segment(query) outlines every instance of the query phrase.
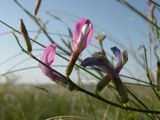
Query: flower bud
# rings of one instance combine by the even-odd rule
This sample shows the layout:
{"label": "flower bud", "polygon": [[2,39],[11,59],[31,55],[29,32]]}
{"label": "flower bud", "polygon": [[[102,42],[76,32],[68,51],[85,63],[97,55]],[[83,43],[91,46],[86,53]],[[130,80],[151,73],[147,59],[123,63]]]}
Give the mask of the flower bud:
{"label": "flower bud", "polygon": [[106,38],[106,34],[103,32],[102,31],[101,35],[96,35],[96,38],[99,43],[100,43]]}
{"label": "flower bud", "polygon": [[27,48],[27,50],[30,54],[32,51],[32,47],[29,36],[28,37],[28,33],[26,29],[26,28],[22,19],[20,19],[20,30],[25,41]]}
{"label": "flower bud", "polygon": [[90,20],[88,19],[83,18],[79,20],[78,20],[75,25],[74,28],[73,32],[73,36],[71,44],[72,46],[73,52],[71,56],[71,58],[66,70],[66,75],[69,76],[72,72],[74,65],[80,54],[89,44],[91,40],[93,34],[94,28],[93,30],[93,26]]}

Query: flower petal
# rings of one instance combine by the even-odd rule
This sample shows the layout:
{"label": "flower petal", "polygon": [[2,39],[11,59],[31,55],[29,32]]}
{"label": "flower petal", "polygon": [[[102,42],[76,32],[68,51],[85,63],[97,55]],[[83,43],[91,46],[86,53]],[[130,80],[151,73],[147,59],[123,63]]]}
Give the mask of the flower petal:
{"label": "flower petal", "polygon": [[128,60],[128,54],[127,50],[124,50],[122,53],[122,64],[124,65]]}
{"label": "flower petal", "polygon": [[121,59],[121,53],[120,49],[116,47],[112,47],[111,49],[114,55],[119,59]]}
{"label": "flower petal", "polygon": [[[77,49],[81,49],[78,51],[83,51],[87,46],[90,42],[91,40],[91,38],[93,34],[93,27],[91,21],[87,19],[83,18],[79,20],[77,20],[79,21],[75,24],[73,32],[72,45],[72,47],[73,51]],[[80,44],[82,45],[79,45]]]}
{"label": "flower petal", "polygon": [[112,65],[107,58],[106,58],[102,55],[98,53],[94,54],[93,53],[93,57],[89,57],[85,59],[81,62],[81,66],[85,67],[88,66],[96,66],[102,69],[107,73],[112,74],[114,74],[114,69]]}
{"label": "flower petal", "polygon": [[[60,84],[64,86],[68,85],[68,81],[64,78],[58,75],[50,69],[42,64],[40,63],[39,65],[43,73],[47,76],[53,81],[54,81],[58,84]],[[42,54],[41,60],[43,63],[50,67],[51,67],[52,63],[53,63],[55,54],[56,44],[52,44],[50,45],[44,49],[43,56]]]}
{"label": "flower petal", "polygon": [[112,47],[111,49],[114,54],[117,58],[118,61],[114,68],[115,68],[116,72],[119,73],[122,68],[126,63],[128,60],[128,54],[127,50],[125,50],[121,53],[120,49],[119,49],[116,47]]}
{"label": "flower petal", "polygon": [[98,91],[98,92],[102,90],[107,84],[108,86],[108,84],[111,80],[111,76],[110,78],[109,74],[106,75],[102,78],[103,79],[99,81],[96,87],[96,91]]}
{"label": "flower petal", "polygon": [[71,58],[66,70],[66,75],[69,76],[72,72],[74,65],[76,62],[80,54],[87,46],[90,42],[91,38],[93,34],[93,27],[90,20],[83,18],[79,20],[76,24],[73,31],[72,46],[73,52],[71,56]]}
{"label": "flower petal", "polygon": [[112,80],[116,88],[121,99],[121,102],[124,103],[128,102],[129,98],[128,100],[128,94],[126,86],[124,85],[119,76],[112,76]]}
{"label": "flower petal", "polygon": [[[122,68],[124,64],[122,63],[125,62],[126,62],[126,56],[128,61],[128,55],[126,51],[123,53],[121,53],[120,49],[116,47],[112,47],[111,49],[113,53],[116,57],[118,62],[117,63],[114,68],[115,68],[116,72],[119,73]],[[124,57],[124,61],[123,60]],[[123,55],[124,55],[124,56],[123,57]]]}
{"label": "flower petal", "polygon": [[83,19],[78,20],[74,27],[73,33],[72,44],[72,48],[73,50],[77,48],[76,47],[80,39],[81,32],[82,28],[85,23],[86,19],[85,18],[81,18]]}
{"label": "flower petal", "polygon": [[86,44],[85,49],[87,47],[90,42],[93,35],[94,30],[92,25],[90,21],[88,20],[87,19],[86,24],[90,25],[89,26],[88,30],[89,28],[89,31],[85,33],[87,33],[87,40],[85,46]]}
{"label": "flower petal", "polygon": [[[50,45],[44,49],[43,56],[42,54],[41,61],[50,67],[52,64],[54,60],[56,45],[54,44],[52,44]],[[52,72],[52,71],[42,64],[40,64],[40,67],[43,73],[47,76],[49,76]]]}
{"label": "flower petal", "polygon": [[62,86],[66,86],[67,83],[68,85],[68,81],[64,78],[58,75],[53,72],[52,71],[48,77],[52,79],[51,80],[56,82],[57,84],[61,84]]}

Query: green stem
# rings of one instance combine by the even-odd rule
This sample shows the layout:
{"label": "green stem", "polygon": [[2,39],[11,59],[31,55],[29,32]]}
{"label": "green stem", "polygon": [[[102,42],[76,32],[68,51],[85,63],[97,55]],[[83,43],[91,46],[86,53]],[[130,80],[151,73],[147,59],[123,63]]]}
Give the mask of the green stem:
{"label": "green stem", "polygon": [[37,17],[34,16],[26,9],[16,0],[14,0],[17,5],[30,17],[31,17],[34,21],[40,28],[48,39],[51,43],[56,43],[58,48],[69,55],[70,55],[70,53],[64,49],[52,39],[52,37],[48,34],[46,30],[40,23],[37,18]]}
{"label": "green stem", "polygon": [[[27,54],[29,55],[34,59],[48,68],[54,72],[58,75],[68,80],[70,84],[74,85],[78,90],[93,97],[102,101],[116,107],[123,109],[134,111],[138,112],[151,113],[160,114],[160,111],[149,110],[139,109],[131,107],[125,107],[121,105],[117,104],[103,98],[102,97],[92,93],[78,86],[68,78],[67,78],[62,74],[51,68],[42,62],[31,54],[30,55],[27,51],[26,52],[20,44],[17,37],[15,37],[17,41],[19,46],[21,47],[22,51],[23,51]],[[44,45],[39,44],[42,46]]]}
{"label": "green stem", "polygon": [[[147,55],[147,51],[145,47],[146,46],[143,46],[145,57],[146,71],[148,73],[146,73],[150,83],[152,86],[152,82],[149,72],[148,62]],[[155,89],[155,88],[152,87],[152,89],[159,100],[160,100],[160,96]]]}
{"label": "green stem", "polygon": [[152,0],[151,0],[153,4],[154,4],[160,8],[160,4],[159,4],[156,2]]}
{"label": "green stem", "polygon": [[134,12],[146,21],[150,23],[158,29],[160,30],[160,27],[156,24],[150,20],[142,13],[135,8],[125,0],[116,0],[119,2],[123,5],[124,5]]}
{"label": "green stem", "polygon": [[[122,109],[127,110],[138,112],[149,113],[160,114],[160,111],[152,110],[139,109],[132,107],[125,107],[121,105],[117,104],[103,98],[102,97],[92,93],[80,87],[73,82],[72,81],[72,80],[66,77],[62,74],[51,68],[42,62],[31,54],[30,56],[35,60],[42,64],[46,67],[51,70],[56,74],[60,76],[69,81],[69,83],[73,85],[77,90],[82,92],[86,94],[99,100],[111,105]],[[22,47],[22,51],[23,51],[27,54],[29,55],[27,51],[25,51]]]}

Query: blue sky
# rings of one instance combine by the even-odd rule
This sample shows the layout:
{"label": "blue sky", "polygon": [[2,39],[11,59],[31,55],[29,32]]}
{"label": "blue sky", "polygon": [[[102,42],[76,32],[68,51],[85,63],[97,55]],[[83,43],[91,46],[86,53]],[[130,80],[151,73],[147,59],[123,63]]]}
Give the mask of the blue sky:
{"label": "blue sky", "polygon": [[[147,47],[148,43],[148,31],[149,25],[145,22],[138,16],[133,13],[125,7],[121,5],[115,0],[103,0],[99,1],[87,0],[68,0],[70,1],[62,0],[63,1],[57,0],[43,0],[38,15],[44,22],[52,18],[45,13],[48,11],[55,15],[56,15],[63,19],[68,26],[72,29],[75,21],[80,17],[89,18],[93,23],[95,28],[95,32],[102,33],[100,32],[105,32],[107,36],[107,40],[104,42],[104,46],[107,53],[111,54],[110,47],[118,45],[113,42],[113,39],[118,42],[125,46],[126,48],[119,46],[122,50],[125,49],[131,49],[131,45],[135,51],[139,46],[145,44]],[[19,29],[19,21],[22,17],[24,21],[28,30],[37,30],[38,28],[34,23],[13,1],[9,0],[1,0],[0,9],[0,19],[17,29]],[[0,63],[11,56],[16,54],[20,52],[20,50],[15,40],[11,34],[4,35],[0,35],[0,42],[1,46],[0,51]],[[48,25],[47,28],[49,32],[59,32],[57,33],[67,34],[67,27],[55,20],[51,20]],[[34,81],[36,78],[36,82],[40,82],[42,78],[45,79],[40,70],[32,70],[30,71],[21,72],[27,76],[25,78],[20,74],[24,80],[29,79],[28,81]],[[0,73],[3,73],[16,64],[24,59],[29,58],[25,55],[22,55],[13,60],[12,61],[1,66]],[[148,9],[146,4],[146,0],[128,1],[142,12],[148,13]],[[31,12],[33,12],[33,8],[36,0],[29,0],[31,1],[23,0],[18,0],[23,4],[25,8]],[[129,57],[129,61],[126,66],[134,74],[136,74],[140,71],[136,71],[136,69],[141,69],[137,66],[133,65],[134,61],[130,55]],[[30,60],[16,67],[19,68],[26,66],[33,66],[38,64],[34,60]],[[46,45],[50,45],[44,35],[41,35],[38,40]],[[5,32],[10,31],[8,28],[1,24],[0,25],[0,34]],[[90,46],[87,50],[91,51],[95,51],[95,49]],[[29,34],[32,38],[36,35],[30,32]],[[92,44],[97,44],[93,36]],[[55,64],[60,64],[59,60],[55,60]],[[30,75],[31,71],[34,77],[31,78],[34,80],[30,80],[31,76]],[[53,36],[54,39],[59,40],[59,37]],[[41,79],[37,74],[41,74]],[[41,54],[41,51],[35,54]],[[64,64],[68,64],[65,61]]]}

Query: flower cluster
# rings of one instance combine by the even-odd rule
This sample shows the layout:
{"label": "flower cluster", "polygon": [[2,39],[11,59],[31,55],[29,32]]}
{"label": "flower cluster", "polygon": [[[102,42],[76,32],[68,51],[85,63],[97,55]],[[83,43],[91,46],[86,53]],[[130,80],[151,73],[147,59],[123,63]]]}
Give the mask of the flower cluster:
{"label": "flower cluster", "polygon": [[[85,67],[88,66],[96,66],[102,69],[106,74],[102,80],[98,82],[97,87],[97,91],[99,91],[101,90],[112,80],[121,98],[121,101],[124,103],[128,101],[128,99],[127,90],[125,86],[118,75],[121,70],[122,69],[124,64],[127,62],[128,58],[127,50],[122,52],[116,47],[112,47],[111,49],[113,53],[116,57],[118,61],[116,65],[115,66],[110,63],[106,56],[105,56],[101,53],[94,53],[92,57],[89,57],[83,60],[81,64],[81,66]],[[86,19],[82,18],[84,19],[81,19],[75,24],[73,32],[72,43],[71,42],[72,46],[73,52],[71,55],[71,60],[70,58],[69,64],[66,70],[66,76],[69,77],[69,76],[72,72],[73,67],[78,58],[80,54],[89,44],[91,40],[93,33],[93,26],[90,20]],[[43,73],[47,76],[52,80],[59,84],[68,85],[69,83],[66,79],[58,75],[51,70],[53,69],[49,69],[54,61],[55,52],[56,46],[55,44],[52,44],[50,45],[44,49],[44,53],[43,54],[41,60],[44,64],[40,63],[40,67]]]}
{"label": "flower cluster", "polygon": [[[79,20],[78,20],[74,27],[73,33],[72,44],[73,53],[72,53],[70,61],[66,71],[66,74],[67,76],[71,74],[73,67],[81,52],[87,47],[91,40],[91,38],[93,34],[93,27],[91,21],[88,19],[83,18]],[[41,61],[48,66],[51,67],[52,64],[54,60],[56,45],[54,44],[52,44],[47,47],[46,47],[42,56]],[[68,81],[60,76],[59,77],[56,73],[52,72],[52,70],[40,63],[40,67],[43,73],[57,83],[60,83],[64,85],[68,85],[69,84]]]}

